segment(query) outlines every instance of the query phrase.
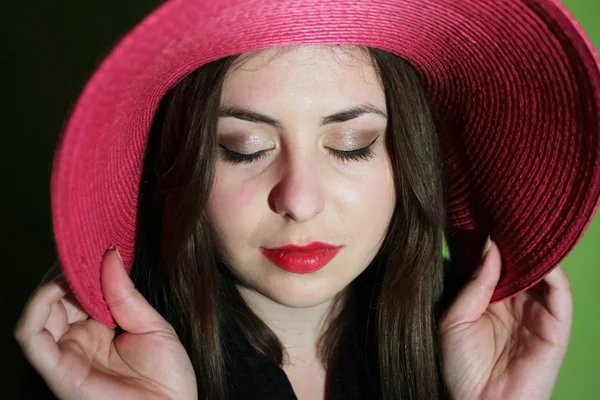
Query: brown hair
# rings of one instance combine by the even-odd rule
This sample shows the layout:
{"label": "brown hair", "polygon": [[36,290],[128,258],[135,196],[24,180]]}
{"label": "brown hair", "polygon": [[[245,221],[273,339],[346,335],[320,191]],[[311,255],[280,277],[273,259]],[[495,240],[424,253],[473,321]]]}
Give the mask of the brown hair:
{"label": "brown hair", "polygon": [[[417,71],[402,58],[378,49],[364,48],[373,61],[385,92],[388,111],[387,148],[393,165],[397,204],[381,249],[369,267],[348,286],[344,296],[338,296],[339,311],[320,340],[319,347],[327,366],[333,366],[349,345],[360,362],[359,368],[371,398],[394,399],[434,399],[444,397],[444,387],[440,375],[437,333],[443,286],[442,236],[445,216],[441,163],[433,120]],[[239,59],[239,55],[217,60],[201,67],[186,77],[164,97],[156,114],[149,138],[140,190],[136,253],[132,274],[136,286],[174,327],[192,359],[196,372],[200,397],[223,400],[227,397],[226,352],[222,341],[223,326],[234,323],[258,351],[281,365],[285,352],[276,336],[247,306],[236,289],[232,277],[218,260],[206,206],[213,179],[217,145],[216,132],[222,84],[226,75]]]}

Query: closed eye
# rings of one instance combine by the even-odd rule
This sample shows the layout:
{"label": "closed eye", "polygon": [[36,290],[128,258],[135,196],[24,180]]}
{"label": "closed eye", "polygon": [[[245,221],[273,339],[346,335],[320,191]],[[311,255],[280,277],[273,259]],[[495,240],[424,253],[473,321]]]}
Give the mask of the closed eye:
{"label": "closed eye", "polygon": [[377,140],[379,137],[378,135],[373,141],[366,146],[358,149],[350,150],[343,150],[328,148],[328,151],[335,157],[343,161],[367,161],[373,158],[374,153],[371,147]]}
{"label": "closed eye", "polygon": [[248,154],[241,153],[233,151],[219,144],[220,152],[219,152],[224,161],[228,162],[232,164],[249,164],[266,156],[271,149],[267,149],[259,151],[254,153]]}
{"label": "closed eye", "polygon": [[[342,161],[352,161],[356,162],[361,161],[367,161],[373,158],[374,153],[371,147],[377,140],[380,137],[378,136],[366,146],[358,149],[348,150],[341,150],[327,147],[328,151],[335,157]],[[249,154],[240,153],[229,149],[224,146],[219,144],[220,154],[224,161],[234,164],[249,164],[262,158],[268,155],[268,152],[273,149],[267,149]]]}

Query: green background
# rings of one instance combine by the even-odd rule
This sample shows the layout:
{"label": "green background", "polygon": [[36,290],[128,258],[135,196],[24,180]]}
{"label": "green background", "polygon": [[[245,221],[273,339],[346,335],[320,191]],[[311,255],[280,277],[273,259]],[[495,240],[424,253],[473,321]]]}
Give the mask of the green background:
{"label": "green background", "polygon": [[[579,244],[562,264],[564,268],[570,277],[574,301],[574,315],[571,342],[553,397],[554,400],[587,399],[600,400],[600,241],[600,215],[597,215]],[[563,4],[571,11],[590,37],[596,49],[600,49],[600,0],[563,0]]]}
{"label": "green background", "polygon": [[[75,0],[45,1],[22,0],[7,3],[0,14],[0,29],[4,29],[2,59],[2,91],[3,97],[0,169],[3,173],[0,203],[3,238],[0,242],[2,259],[2,278],[0,282],[0,305],[3,316],[0,333],[0,357],[5,367],[0,377],[3,389],[0,399],[15,399],[25,363],[13,338],[13,328],[27,298],[55,258],[52,237],[48,196],[50,167],[58,133],[69,110],[94,67],[117,40],[160,1],[156,0],[104,0],[100,2]],[[574,251],[563,264],[571,279],[575,306],[572,340],[554,395],[554,400],[581,399],[600,399],[600,214]],[[590,36],[596,48],[600,48],[600,0],[563,0]]]}

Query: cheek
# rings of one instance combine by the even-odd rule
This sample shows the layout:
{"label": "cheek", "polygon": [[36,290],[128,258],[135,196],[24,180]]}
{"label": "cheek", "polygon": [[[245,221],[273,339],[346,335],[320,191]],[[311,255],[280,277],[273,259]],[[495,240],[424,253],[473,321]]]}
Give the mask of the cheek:
{"label": "cheek", "polygon": [[260,219],[260,213],[257,206],[263,196],[260,190],[257,190],[257,184],[246,181],[241,181],[228,176],[221,176],[217,175],[211,191],[210,201],[208,205],[209,217],[214,227],[221,238],[228,242],[235,240],[239,237],[246,237]]}
{"label": "cheek", "polygon": [[361,175],[339,187],[336,197],[339,201],[336,206],[340,220],[338,226],[344,230],[350,245],[348,249],[349,265],[354,265],[358,268],[365,268],[380,249],[395,208],[395,190],[391,165],[387,157],[377,160],[373,160]]}
{"label": "cheek", "polygon": [[337,209],[342,210],[346,217],[362,228],[358,231],[368,230],[370,235],[375,230],[385,229],[381,225],[387,226],[395,205],[395,193],[390,160],[386,157],[372,162],[357,175],[339,185],[335,196],[338,202]]}

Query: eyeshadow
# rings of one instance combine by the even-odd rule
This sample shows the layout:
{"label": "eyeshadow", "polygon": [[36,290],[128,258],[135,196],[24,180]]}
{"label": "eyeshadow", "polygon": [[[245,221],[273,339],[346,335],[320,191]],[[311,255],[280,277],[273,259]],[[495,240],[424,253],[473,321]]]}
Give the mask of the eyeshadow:
{"label": "eyeshadow", "polygon": [[223,146],[230,150],[241,153],[248,154],[263,150],[272,148],[274,145],[273,141],[259,134],[237,134],[225,134],[219,135],[219,143]]}
{"label": "eyeshadow", "polygon": [[370,144],[381,132],[375,129],[368,130],[344,131],[339,132],[335,132],[328,135],[324,142],[325,147],[343,150],[350,150],[364,147]]}

